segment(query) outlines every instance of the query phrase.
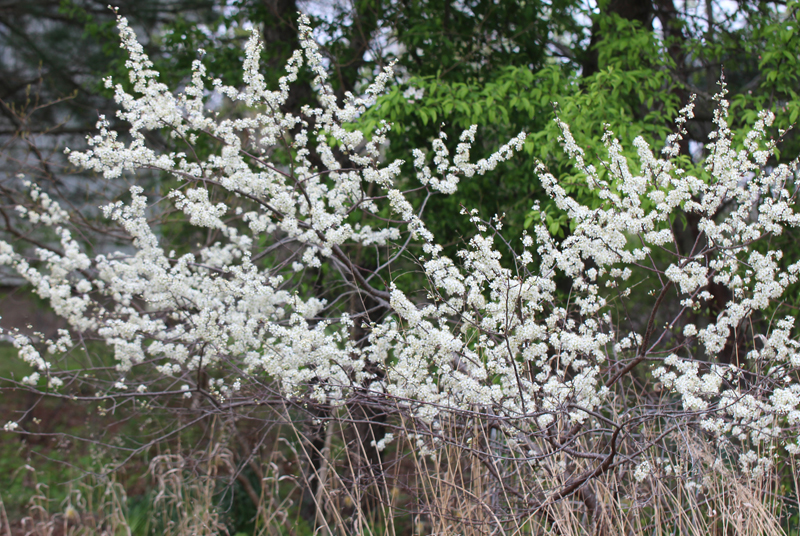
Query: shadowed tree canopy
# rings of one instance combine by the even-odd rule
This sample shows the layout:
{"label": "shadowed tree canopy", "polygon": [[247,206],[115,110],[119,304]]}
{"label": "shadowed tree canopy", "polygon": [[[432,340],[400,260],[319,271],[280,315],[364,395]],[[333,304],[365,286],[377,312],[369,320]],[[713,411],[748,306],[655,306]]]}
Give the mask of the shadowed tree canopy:
{"label": "shadowed tree canopy", "polygon": [[[130,18],[160,70],[176,83],[186,76],[199,48],[204,48],[212,74],[231,84],[237,82],[242,46],[251,26],[259,29],[265,42],[264,73],[275,79],[297,43],[296,14],[301,11],[311,14],[338,92],[357,92],[390,61],[399,61],[398,76],[406,80],[421,79],[450,91],[458,84],[475,84],[485,89],[495,82],[507,83],[510,70],[545,71],[548,78],[510,88],[531,95],[538,86],[545,92],[531,104],[536,113],[491,113],[492,102],[476,110],[469,97],[454,99],[469,105],[469,114],[455,106],[446,113],[448,124],[464,123],[463,119],[513,130],[521,126],[532,132],[546,123],[550,101],[562,101],[578,92],[595,97],[610,83],[615,89],[623,82],[614,78],[592,87],[612,70],[631,75],[652,69],[666,75],[660,87],[624,88],[602,103],[601,111],[613,122],[618,102],[640,120],[674,94],[682,102],[696,92],[702,102],[714,93],[723,64],[730,90],[735,96],[752,90],[775,107],[791,100],[794,75],[790,67],[796,59],[796,27],[789,23],[797,13],[792,2],[695,2],[612,0],[589,4],[573,0],[540,0],[435,2],[418,0],[358,0],[350,3],[333,0],[200,0],[119,1],[118,12]],[[113,28],[113,14],[105,2],[85,0],[11,1],[0,6],[0,93],[5,121],[1,131],[7,134],[16,127],[10,108],[19,110],[36,94],[40,103],[73,96],[69,102],[41,113],[29,129],[40,132],[60,125],[60,132],[92,128],[98,114],[109,111],[109,92],[102,89],[103,76],[124,74],[124,63]],[[405,137],[429,137],[439,128],[440,113],[427,125],[403,125]],[[557,72],[575,86],[556,83],[545,89]],[[710,117],[707,104],[697,114],[704,121]],[[743,96],[742,107],[757,108]],[[300,107],[302,94],[288,105]],[[694,133],[702,141],[706,129]],[[629,96],[645,91],[630,103]]]}

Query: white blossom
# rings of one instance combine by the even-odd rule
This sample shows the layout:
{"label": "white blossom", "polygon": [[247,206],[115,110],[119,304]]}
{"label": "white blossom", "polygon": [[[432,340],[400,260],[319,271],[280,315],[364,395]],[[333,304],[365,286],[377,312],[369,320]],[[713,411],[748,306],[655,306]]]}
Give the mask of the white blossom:
{"label": "white blossom", "polygon": [[[211,81],[216,96],[236,102],[248,112],[221,118],[207,109],[203,60],[194,62],[191,80],[178,94],[163,85],[124,17],[118,23],[133,92],[108,79],[129,132],[121,137],[103,116],[85,151],[68,151],[70,163],[116,182],[133,182],[126,195],[101,207],[109,225],[132,240],[128,250],[93,254],[75,236],[69,213],[37,186],[28,182],[29,203],[16,214],[27,222],[52,229],[57,247],[23,252],[0,240],[0,264],[17,272],[70,326],[54,340],[39,341],[15,331],[12,342],[31,371],[21,382],[33,387],[44,377],[54,389],[67,377],[39,353],[64,354],[88,333],[112,348],[117,372],[112,387],[148,396],[147,374],[179,386],[178,394],[200,405],[208,395],[218,403],[251,396],[254,387],[275,380],[283,396],[338,406],[355,391],[388,400],[433,430],[445,412],[474,412],[514,424],[502,432],[550,438],[587,425],[626,395],[617,372],[643,362],[674,402],[664,413],[697,423],[708,433],[758,445],[777,435],[796,442],[800,413],[800,388],[794,379],[800,366],[800,349],[792,317],[776,315],[772,324],[751,335],[759,342],[742,360],[759,365],[764,383],[751,391],[741,387],[742,370],[715,361],[734,333],[781,300],[800,273],[800,262],[786,263],[781,251],[754,246],[761,238],[793,231],[800,223],[790,187],[796,171],[788,165],[766,166],[775,149],[766,132],[773,115],[763,111],[738,152],[727,122],[727,102],[720,97],[705,161],[696,178],[678,166],[678,147],[694,105],[685,106],[663,150],[656,151],[641,137],[632,141],[638,161],[630,161],[610,129],[603,138],[605,156],[592,165],[564,122],[556,118],[564,149],[596,197],[592,208],[569,194],[563,183],[540,162],[535,168],[545,194],[570,221],[569,236],[557,240],[540,220],[509,247],[504,241],[502,217],[466,207],[462,215],[476,230],[452,258],[426,225],[425,203],[413,195],[456,195],[463,181],[492,171],[522,149],[527,135],[521,132],[484,159],[472,163],[470,152],[480,133],[476,125],[461,133],[453,155],[443,133],[428,148],[412,150],[410,165],[382,160],[391,125],[384,123],[370,136],[352,128],[383,92],[393,73],[389,65],[361,95],[337,100],[306,16],[299,20],[301,50],[292,55],[276,88],[270,89],[260,69],[261,41],[255,31],[246,44],[242,89]],[[354,305],[367,296],[387,313],[368,323],[308,280],[316,272],[329,274]],[[146,132],[163,129],[192,148],[201,135],[217,142],[206,159],[149,147]],[[160,208],[210,238],[203,244],[168,244],[152,214]],[[285,106],[302,67],[313,73],[317,102],[294,115]],[[685,212],[694,215],[703,238],[691,252],[680,250],[672,223]],[[137,173],[148,171],[170,176],[179,184],[163,198],[136,183]],[[731,296],[714,318],[688,321],[687,315],[713,299],[712,285],[721,285]],[[755,476],[766,473],[770,461],[749,451],[741,460],[741,470]],[[226,376],[192,388],[201,368]],[[633,477],[641,483],[654,472],[647,460],[637,465]],[[629,304],[633,286],[638,287],[654,304]],[[424,283],[412,289],[405,275],[411,262]],[[675,303],[638,318],[638,312],[664,300]],[[358,265],[359,253],[368,250],[376,265]],[[380,451],[395,437],[389,434],[372,444]],[[424,99],[422,92],[409,87],[404,98]],[[637,312],[621,322],[618,313],[628,307]],[[420,453],[436,453],[420,438]],[[356,326],[367,335],[354,342]]]}

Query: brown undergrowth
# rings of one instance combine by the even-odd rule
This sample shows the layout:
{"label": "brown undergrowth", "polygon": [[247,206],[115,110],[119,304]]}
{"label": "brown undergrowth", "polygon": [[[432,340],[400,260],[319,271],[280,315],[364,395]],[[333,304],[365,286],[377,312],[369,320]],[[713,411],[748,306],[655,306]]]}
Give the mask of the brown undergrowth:
{"label": "brown undergrowth", "polygon": [[[757,474],[742,474],[733,447],[723,448],[686,429],[686,442],[672,449],[673,454],[650,457],[651,471],[641,482],[631,476],[635,466],[626,463],[590,481],[571,495],[552,501],[552,492],[589,462],[558,456],[536,460],[515,457],[501,431],[461,420],[442,421],[439,436],[452,439],[442,442],[410,422],[398,421],[391,428],[396,438],[388,443],[377,464],[369,462],[374,438],[361,436],[350,415],[342,411],[324,421],[322,442],[311,441],[306,427],[284,425],[270,433],[273,442],[251,450],[249,459],[242,457],[239,443],[248,437],[233,432],[232,423],[216,422],[204,448],[165,449],[151,457],[147,471],[146,500],[140,499],[135,508],[114,472],[74,482],[65,498],[55,504],[48,498],[46,486],[37,485],[22,519],[11,520],[0,503],[0,536],[123,535],[163,534],[169,536],[226,534],[262,536],[299,535],[514,535],[701,535],[705,536],[798,534],[794,459]],[[246,515],[233,506],[248,503]]]}

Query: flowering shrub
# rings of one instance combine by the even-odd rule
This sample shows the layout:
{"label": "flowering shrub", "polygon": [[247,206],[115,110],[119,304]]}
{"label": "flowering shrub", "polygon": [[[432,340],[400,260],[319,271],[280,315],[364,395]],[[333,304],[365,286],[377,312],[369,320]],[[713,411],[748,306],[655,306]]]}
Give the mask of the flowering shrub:
{"label": "flowering shrub", "polygon": [[[641,137],[633,141],[639,160],[629,163],[611,131],[604,138],[607,156],[593,165],[560,121],[563,147],[594,192],[595,207],[571,197],[542,164],[537,168],[542,186],[571,221],[572,233],[559,242],[543,223],[520,235],[520,247],[501,241],[502,215],[487,218],[465,207],[476,233],[453,260],[425,225],[425,195],[457,195],[459,182],[492,171],[523,147],[523,132],[486,159],[471,163],[470,148],[478,134],[475,125],[461,135],[452,158],[444,135],[412,154],[416,183],[404,175],[403,161],[383,162],[380,154],[391,125],[384,123],[369,139],[352,126],[382,93],[393,71],[388,67],[359,98],[348,93],[340,105],[330,86],[307,20],[301,16],[302,51],[295,52],[276,91],[267,88],[258,67],[261,48],[256,32],[247,44],[243,90],[206,80],[202,59],[195,61],[192,80],[177,96],[162,84],[125,18],[118,19],[123,47],[127,50],[132,93],[108,80],[130,130],[121,138],[102,117],[86,151],[69,153],[70,163],[117,182],[153,172],[177,181],[167,195],[148,198],[142,185],[130,186],[130,197],[102,207],[104,215],[132,241],[118,252],[90,256],[74,231],[70,213],[35,184],[29,184],[32,205],[18,208],[18,217],[51,228],[61,246],[26,252],[0,241],[0,263],[17,271],[71,326],[55,340],[35,341],[17,332],[12,335],[19,354],[34,370],[21,383],[55,390],[80,379],[72,370],[53,368],[47,355],[67,352],[85,338],[98,337],[115,352],[117,377],[90,399],[176,395],[224,411],[265,402],[273,381],[282,397],[334,409],[359,396],[415,420],[420,451],[434,456],[440,442],[472,441],[468,431],[458,438],[444,434],[441,420],[450,414],[477,420],[500,434],[505,454],[564,477],[547,497],[551,501],[574,493],[588,481],[628,464],[636,483],[682,470],[654,454],[678,443],[685,428],[699,430],[718,445],[741,451],[740,471],[757,477],[770,469],[773,445],[798,454],[800,344],[792,336],[794,320],[779,304],[800,270],[800,263],[769,247],[770,239],[798,225],[794,166],[770,164],[776,142],[768,137],[773,114],[763,111],[739,150],[728,127],[724,83],[705,160],[694,172],[681,167],[680,146],[694,104],[687,104],[659,155]],[[205,230],[206,242],[190,249],[182,238],[172,244],[159,228],[158,212],[176,211],[191,227]],[[296,116],[283,110],[302,65],[312,70],[319,103]],[[164,153],[148,145],[147,131],[166,130],[185,151]],[[213,94],[249,111],[226,119],[210,108]],[[730,297],[715,318],[703,313],[716,297],[711,288],[727,289]],[[731,343],[746,354],[727,362],[716,358]],[[686,248],[684,219],[693,218],[697,231]],[[416,262],[422,277],[400,278]],[[327,289],[307,283],[324,273]],[[198,149],[201,142],[215,147],[208,156]],[[381,449],[394,437],[391,433],[375,443]],[[365,306],[348,309],[341,297]],[[208,371],[213,378],[202,383],[199,372]],[[368,264],[359,251],[375,252]]]}

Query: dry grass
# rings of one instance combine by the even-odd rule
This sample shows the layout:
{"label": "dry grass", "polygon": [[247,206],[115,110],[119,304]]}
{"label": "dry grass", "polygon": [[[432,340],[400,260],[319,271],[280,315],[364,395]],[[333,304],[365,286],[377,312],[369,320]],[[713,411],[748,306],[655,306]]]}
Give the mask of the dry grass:
{"label": "dry grass", "polygon": [[[254,536],[278,536],[294,534],[394,536],[439,535],[443,536],[528,535],[599,536],[624,535],[779,536],[787,533],[788,505],[797,499],[784,497],[786,487],[797,490],[793,465],[777,467],[757,478],[742,476],[733,463],[720,463],[720,450],[697,436],[690,439],[668,458],[650,460],[657,469],[640,484],[631,477],[631,466],[623,466],[592,481],[572,495],[557,501],[548,501],[548,493],[581,467],[559,456],[536,465],[513,458],[499,433],[474,424],[466,430],[463,422],[443,422],[441,436],[461,439],[437,444],[434,455],[421,453],[414,434],[421,433],[409,422],[398,423],[402,432],[384,455],[379,466],[369,464],[371,437],[362,437],[345,418],[331,418],[325,423],[322,447],[316,450],[301,430],[292,427],[257,459],[260,488],[250,487],[247,500],[256,501]],[[241,470],[224,434],[219,434],[201,451],[180,453],[164,452],[152,458],[148,471],[152,492],[146,521],[135,517],[128,508],[125,491],[112,474],[76,485],[55,513],[47,499],[47,490],[40,486],[30,501],[28,516],[11,526],[0,501],[0,536],[122,535],[157,534],[176,536],[229,534],[224,503],[219,492],[241,477]],[[313,517],[299,524],[303,491],[312,487]],[[287,471],[286,467],[317,455],[319,466]]]}

